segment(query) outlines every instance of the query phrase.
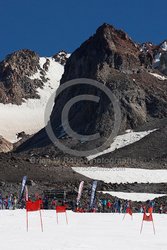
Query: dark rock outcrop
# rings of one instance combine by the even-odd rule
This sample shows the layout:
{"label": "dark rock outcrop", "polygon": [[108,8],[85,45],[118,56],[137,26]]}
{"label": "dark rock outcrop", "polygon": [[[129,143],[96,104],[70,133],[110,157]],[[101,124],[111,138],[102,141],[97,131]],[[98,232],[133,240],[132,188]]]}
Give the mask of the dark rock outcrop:
{"label": "dark rock outcrop", "polygon": [[36,88],[41,87],[42,89],[43,84],[42,80],[29,78],[39,70],[41,70],[39,64],[39,56],[34,52],[30,50],[21,50],[9,55],[0,64],[0,103],[4,103],[5,104],[7,103],[20,104],[23,102],[23,98],[27,99],[30,98],[39,98],[38,94],[36,92]]}
{"label": "dark rock outcrop", "polygon": [[60,63],[61,65],[65,65],[68,58],[68,53],[64,51],[60,51],[60,52],[54,55],[53,54],[53,58],[54,58],[56,62]]}
{"label": "dark rock outcrop", "polygon": [[160,58],[159,70],[164,74],[167,75],[167,51],[163,53]]}

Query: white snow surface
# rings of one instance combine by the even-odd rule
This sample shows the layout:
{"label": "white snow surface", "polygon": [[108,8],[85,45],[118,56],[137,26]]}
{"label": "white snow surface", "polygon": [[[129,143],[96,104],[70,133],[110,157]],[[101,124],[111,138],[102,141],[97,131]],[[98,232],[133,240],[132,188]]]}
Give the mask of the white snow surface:
{"label": "white snow surface", "polygon": [[162,81],[167,80],[167,77],[160,75],[156,73],[149,73],[152,75]]}
{"label": "white snow surface", "polygon": [[161,53],[157,53],[155,56],[154,61],[154,66],[155,68],[159,66],[161,55]]}
{"label": "white snow surface", "polygon": [[80,174],[81,174],[92,179],[102,180],[103,181],[107,183],[119,183],[117,184],[124,183],[135,183],[133,182],[142,183],[167,183],[167,170],[162,169],[154,170],[147,169],[129,168],[111,168],[91,167],[73,167],[73,170]]}
{"label": "white snow surface", "polygon": [[123,221],[123,214],[99,213],[74,213],[70,211],[68,213],[69,225],[65,224],[64,214],[61,215],[59,224],[56,223],[56,214],[54,210],[42,211],[44,230],[43,234],[40,230],[39,217],[39,212],[30,213],[29,218],[29,233],[26,232],[26,210],[8,211],[0,211],[0,227],[1,249],[4,250],[57,250],[102,250],[106,249],[119,250],[167,250],[167,244],[166,230],[167,226],[167,215],[153,214],[153,216],[156,233],[154,236],[152,224],[151,222],[144,222],[142,234],[140,234],[140,230],[142,219],[142,214],[133,214],[133,221],[128,213]]}
{"label": "white snow surface", "polygon": [[167,51],[167,41],[164,41],[161,46],[161,48],[165,51]]}
{"label": "white snow surface", "polygon": [[143,202],[145,201],[154,199],[160,197],[166,196],[167,194],[161,194],[145,193],[134,193],[136,192],[132,193],[123,192],[107,191],[102,191],[102,193],[107,194],[105,193],[112,195],[113,197],[117,197],[121,199],[124,199],[134,201],[143,201]]}
{"label": "white snow surface", "polygon": [[[156,54],[154,58],[154,66],[155,68],[159,66],[160,61],[162,53],[160,52]],[[164,51],[167,51],[167,41],[164,41],[161,45],[161,49]]]}
{"label": "white snow surface", "polygon": [[115,151],[117,149],[124,147],[140,140],[151,133],[155,131],[156,129],[152,130],[139,132],[135,132],[131,130],[127,130],[126,133],[127,134],[120,135],[115,138],[113,143],[111,144],[110,148],[107,149],[103,151],[93,155],[88,156],[87,159],[90,160],[91,160],[101,155],[102,155]]}
{"label": "white snow surface", "polygon": [[[45,77],[50,79],[44,85],[43,89],[40,88],[36,89],[41,99],[29,99],[25,101],[22,105],[4,104],[0,104],[0,112],[1,116],[0,129],[0,135],[6,139],[11,142],[17,142],[16,134],[23,131],[30,135],[35,133],[45,126],[44,117],[44,113],[47,102],[53,92],[57,90],[61,78],[64,71],[64,66],[63,66],[57,62],[52,58],[48,58],[50,62],[50,65]],[[39,71],[29,78],[34,79],[40,79],[40,71]],[[47,58],[43,57],[40,60],[40,67],[43,68],[43,64],[45,63]]]}

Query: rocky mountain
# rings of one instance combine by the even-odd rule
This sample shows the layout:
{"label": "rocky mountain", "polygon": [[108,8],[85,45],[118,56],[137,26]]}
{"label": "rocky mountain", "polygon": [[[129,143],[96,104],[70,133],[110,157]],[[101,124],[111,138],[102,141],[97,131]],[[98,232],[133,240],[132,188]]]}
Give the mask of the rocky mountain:
{"label": "rocky mountain", "polygon": [[167,40],[162,43],[160,48],[161,48],[160,52],[159,53],[160,62],[159,63],[158,68],[163,74],[167,75]]}
{"label": "rocky mountain", "polygon": [[39,80],[30,79],[29,77],[36,73],[39,68],[39,57],[35,52],[28,50],[23,50],[16,52],[6,57],[6,59],[0,63],[0,102],[6,104],[6,103],[21,104],[23,100],[23,98],[27,99],[28,98],[39,98],[39,97],[36,92],[36,88],[41,86],[42,88],[43,84],[42,80],[37,79]]}
{"label": "rocky mountain", "polygon": [[155,45],[149,42],[148,43],[144,43],[141,45],[140,46],[140,56],[141,64],[144,64],[148,66],[151,65],[154,69],[158,69],[161,73],[167,75],[167,70],[166,72],[167,64],[167,40],[164,41],[158,45]]}
{"label": "rocky mountain", "polygon": [[[33,134],[45,126],[43,119],[45,107],[48,100],[52,93],[58,88],[60,80],[64,70],[64,65],[69,55],[65,51],[60,52],[52,57],[41,57],[36,53],[30,50],[21,50],[9,55],[0,63],[0,110],[1,116],[0,133],[3,137],[12,142],[16,142],[18,140],[16,134],[23,131],[28,134]],[[12,120],[12,126],[10,125]]]}
{"label": "rocky mountain", "polygon": [[[21,50],[7,56],[0,64],[0,103],[5,103],[3,104],[11,103],[20,105],[24,100],[24,99],[35,98],[37,99],[41,97],[39,95],[37,92],[37,88],[42,88],[47,81],[48,80],[46,74],[49,68],[50,64],[50,59],[46,57],[46,61],[41,66],[40,62],[40,58],[38,54],[31,50],[25,49],[26,50]],[[67,52],[61,52],[52,57],[56,60],[55,61],[63,65],[65,65],[67,58]],[[38,72],[40,72],[40,78],[32,78],[33,75]]]}
{"label": "rocky mountain", "polygon": [[[167,79],[162,73],[163,71],[161,65],[166,51],[165,42],[158,46],[154,46],[149,43],[141,45],[135,43],[124,31],[115,29],[114,27],[108,24],[104,24],[97,29],[96,33],[81,45],[77,50],[72,53],[65,66],[65,70],[61,80],[61,85],[70,80],[78,78],[88,78],[97,80],[107,86],[115,95],[119,101],[122,117],[121,126],[119,132],[124,133],[126,129],[138,129],[144,124],[148,123],[155,119],[164,119],[167,115]],[[57,137],[65,137],[65,133],[61,119],[62,110],[67,102],[73,97],[84,94],[92,94],[100,97],[99,104],[88,101],[81,101],[71,107],[69,114],[69,122],[74,131],[84,135],[88,135],[100,132],[102,142],[108,136],[113,128],[114,120],[113,105],[102,91],[91,86],[84,86],[82,84],[66,88],[56,100],[50,119],[54,132]],[[25,149],[33,148],[33,146],[39,148],[51,144],[44,128],[28,141],[20,147],[20,150]],[[98,141],[82,144],[77,141],[77,147],[84,147],[94,146]],[[159,57],[159,63],[157,63],[157,56],[160,52]]]}

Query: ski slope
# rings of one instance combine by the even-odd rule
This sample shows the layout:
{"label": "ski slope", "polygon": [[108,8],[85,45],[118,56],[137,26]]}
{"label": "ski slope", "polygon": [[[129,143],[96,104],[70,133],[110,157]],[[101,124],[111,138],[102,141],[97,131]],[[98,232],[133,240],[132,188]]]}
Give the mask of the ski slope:
{"label": "ski slope", "polygon": [[153,214],[154,221],[156,232],[154,236],[151,222],[145,222],[143,228],[142,234],[140,234],[140,229],[142,218],[142,214],[133,214],[133,221],[128,214],[123,221],[123,214],[112,214],[108,213],[104,214],[87,213],[83,214],[68,212],[69,225],[66,225],[63,215],[61,214],[59,226],[56,222],[56,215],[54,210],[46,211],[42,211],[44,230],[43,234],[40,230],[39,215],[37,211],[29,215],[29,233],[26,232],[25,215],[25,210],[18,210],[16,211],[0,211],[0,229],[1,249],[4,250],[57,250],[103,250],[107,249],[116,250],[166,250],[167,244],[166,230],[167,226],[167,215]]}
{"label": "ski slope", "polygon": [[[44,85],[43,89],[39,88],[37,90],[38,95],[39,93],[40,99],[31,99],[25,100],[25,102],[20,105],[8,104],[4,104],[0,103],[0,112],[1,116],[0,129],[0,135],[6,139],[11,142],[17,142],[16,134],[23,131],[30,135],[35,133],[45,126],[44,117],[45,107],[48,100],[53,92],[56,91],[59,86],[60,80],[64,71],[64,66],[63,66],[57,62],[52,58],[47,58],[42,57],[40,60],[40,67],[43,68],[43,64],[46,62],[46,59],[49,59],[50,63],[49,69],[46,72],[45,78],[49,79]],[[34,79],[40,79],[41,75],[40,74],[40,69],[39,71],[29,78]]]}

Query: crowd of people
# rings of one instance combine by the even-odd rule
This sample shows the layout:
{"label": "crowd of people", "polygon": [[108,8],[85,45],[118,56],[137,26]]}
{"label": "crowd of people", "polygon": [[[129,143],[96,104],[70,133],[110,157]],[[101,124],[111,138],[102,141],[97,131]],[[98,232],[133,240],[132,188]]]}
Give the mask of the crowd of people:
{"label": "crowd of people", "polygon": [[[94,204],[90,209],[89,203],[83,203],[83,205],[80,201],[78,204],[75,200],[57,200],[56,197],[55,197],[51,199],[46,196],[42,197],[37,196],[39,197],[35,197],[35,199],[41,199],[42,201],[42,208],[45,209],[54,209],[58,205],[66,205],[68,210],[69,209],[70,209],[75,212],[96,212],[121,213],[125,213],[128,207],[129,208],[134,212],[142,213],[147,210],[152,209],[153,213],[155,210],[155,201],[151,200],[146,203],[143,204],[138,202],[136,206],[132,205],[132,202],[128,200],[123,201],[117,198],[112,202],[110,199],[95,199]],[[0,194],[0,209],[11,209],[9,210],[21,209],[25,208],[26,204],[26,201],[24,197],[20,199],[15,195],[11,194],[7,196],[3,197],[1,193]],[[156,212],[163,213],[167,213],[167,211],[163,205],[164,204],[160,204],[157,211],[157,205],[156,208]]]}
{"label": "crowd of people", "polygon": [[1,193],[0,194],[0,209],[15,209],[19,208],[18,205],[18,199],[16,195],[11,194],[8,196],[3,197]]}
{"label": "crowd of people", "polygon": [[[129,209],[133,212],[143,213],[143,212],[151,210],[153,213],[155,210],[155,201],[151,200],[147,201],[147,203],[137,203],[137,205],[132,204],[132,201],[128,200],[125,200],[123,201],[117,198],[115,198],[115,199],[112,203],[110,199],[100,199],[95,203],[93,208],[91,209],[93,213],[94,212],[102,212],[121,213],[126,213],[127,209]],[[85,207],[81,207],[83,206],[80,204],[79,203],[75,210],[78,212],[86,212],[90,210]],[[166,212],[163,205],[161,204],[158,210],[159,213],[164,213]]]}

